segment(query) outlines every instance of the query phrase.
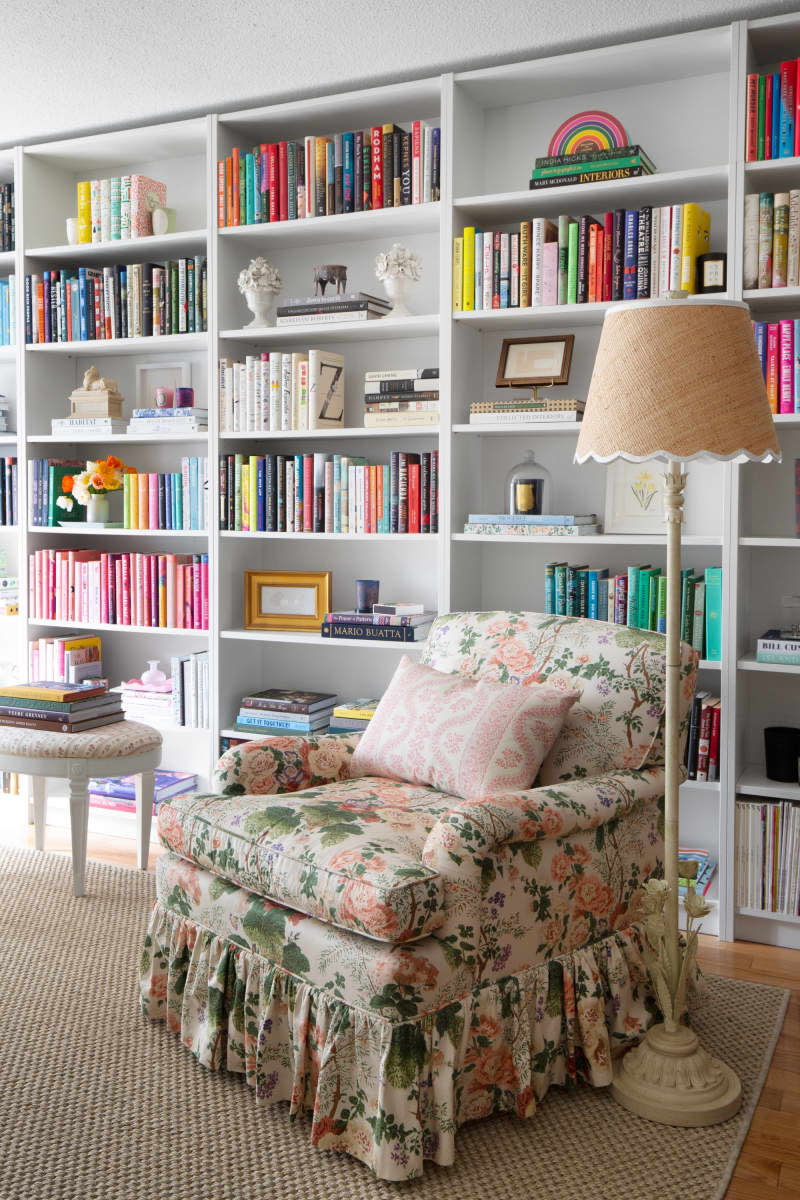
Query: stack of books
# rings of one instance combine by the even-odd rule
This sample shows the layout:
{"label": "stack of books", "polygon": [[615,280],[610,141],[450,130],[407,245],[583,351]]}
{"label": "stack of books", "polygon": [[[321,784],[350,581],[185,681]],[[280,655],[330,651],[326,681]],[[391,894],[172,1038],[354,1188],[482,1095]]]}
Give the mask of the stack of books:
{"label": "stack of books", "polygon": [[57,498],[63,494],[62,482],[65,476],[72,475],[85,469],[85,460],[68,458],[37,458],[28,460],[28,476],[29,520],[31,525],[39,527],[56,527],[61,520],[85,520],[85,508],[76,504],[70,514],[56,505]]}
{"label": "stack of books", "polygon": [[16,345],[16,276],[12,274],[6,279],[0,279],[0,345],[11,346]]}
{"label": "stack of books", "polygon": [[73,416],[62,418],[51,418],[51,433],[66,440],[76,441],[85,436],[112,435],[123,434],[128,431],[128,422],[121,417],[103,416]]}
{"label": "stack of books", "polygon": [[590,150],[575,154],[555,155],[536,158],[529,186],[533,190],[605,181],[611,181],[655,173],[656,169],[652,161],[639,145],[627,145],[604,149]]}
{"label": "stack of books", "polygon": [[181,471],[168,473],[128,473],[123,478],[123,528],[128,529],[159,530],[202,530],[206,528],[207,479],[207,457],[181,457]]}
{"label": "stack of books", "polygon": [[78,243],[95,243],[134,239],[152,235],[152,208],[164,208],[166,204],[166,185],[144,175],[132,174],[116,177],[77,182]]}
{"label": "stack of books", "polygon": [[347,733],[362,732],[366,729],[376,710],[379,700],[372,698],[361,698],[337,705],[333,710],[329,733]]}
{"label": "stack of books", "polygon": [[82,732],[123,721],[124,715],[119,696],[110,695],[106,681],[95,680],[79,685],[67,685],[59,681],[44,681],[0,687],[0,725],[63,733]]}
{"label": "stack of books", "polygon": [[385,317],[391,310],[391,305],[386,298],[377,297],[367,293],[359,292],[343,294],[329,293],[327,295],[288,300],[276,309],[276,325],[317,324],[340,323],[346,321],[364,321]]}
{"label": "stack of books", "polygon": [[[19,582],[17,576],[9,574],[8,563],[8,556],[6,551],[0,551],[0,617],[10,617],[19,615]],[[32,677],[36,677],[40,674],[44,674],[47,672],[31,672]]]}
{"label": "stack of books", "polygon": [[769,629],[757,640],[756,657],[758,662],[796,666],[800,666],[800,633],[796,630],[789,630]]}
{"label": "stack of books", "polygon": [[375,604],[371,613],[360,613],[353,611],[336,611],[327,613],[321,628],[321,633],[324,638],[390,642],[420,642],[425,641],[436,614],[432,612],[426,612],[423,604],[414,602]]}
{"label": "stack of books", "polygon": [[307,136],[303,140],[256,144],[248,150],[233,149],[231,155],[217,162],[217,218],[219,227],[308,218],[430,202],[440,199],[440,129],[419,121],[412,121],[408,130],[391,123],[331,136]]}
{"label": "stack of books", "polygon": [[521,536],[542,538],[555,537],[573,537],[594,536],[602,531],[595,514],[585,515],[555,515],[549,516],[514,514],[492,514],[470,513],[464,527],[465,534],[471,534],[499,536]]}
{"label": "stack of books", "polygon": [[795,916],[800,915],[800,806],[786,801],[774,802],[737,800],[735,818],[736,854],[736,907]]}
{"label": "stack of books", "polygon": [[237,731],[252,734],[288,733],[307,734],[323,733],[327,730],[336,700],[335,694],[271,688],[243,697],[235,725]]}
{"label": "stack of books", "polygon": [[304,352],[273,352],[247,356],[242,363],[226,357],[219,360],[219,405],[221,432],[267,432],[316,430],[343,426],[345,376],[344,357],[331,351],[312,348]]}
{"label": "stack of books", "polygon": [[697,863],[697,872],[692,880],[681,872],[679,865],[679,891],[681,895],[685,895],[688,889],[689,883],[692,882],[695,892],[700,896],[706,896],[717,868],[717,863],[711,852],[703,848],[679,847],[678,854],[679,864],[692,860]]}
{"label": "stack of books", "polygon": [[173,684],[170,678],[161,683],[144,683],[139,677],[126,681],[122,682],[119,687],[111,690],[120,695],[126,719],[138,721],[160,728],[173,724]]}
{"label": "stack of books", "polygon": [[179,436],[189,433],[208,432],[208,410],[204,408],[191,408],[173,409],[136,408],[132,410],[132,415],[127,427],[128,434],[153,434],[159,437]]}
{"label": "stack of books", "polygon": [[[92,779],[89,784],[89,802],[91,807],[135,815],[135,776],[123,776],[117,778],[103,777]],[[197,791],[197,776],[193,773],[156,770],[155,775],[153,811],[154,816],[164,800]]]}
{"label": "stack of books", "polygon": [[15,249],[15,195],[13,182],[0,184],[0,251],[7,252]]}
{"label": "stack of books", "polygon": [[515,397],[470,403],[470,424],[501,424],[518,425],[552,423],[573,423],[581,420],[585,409],[585,401],[572,398],[556,399],[548,397],[522,395]]}
{"label": "stack of books", "polygon": [[800,188],[792,191],[752,193],[745,196],[743,263],[743,288],[748,289],[769,289],[789,286],[796,287],[800,282]]}
{"label": "stack of books", "polygon": [[118,264],[101,268],[56,268],[25,276],[25,344],[86,341],[203,332],[207,330],[207,262],[204,254],[161,264],[146,263]]}
{"label": "stack of books", "polygon": [[173,656],[170,661],[172,685],[173,724],[182,726],[204,729],[210,727],[210,678],[208,652],[203,651],[189,654]]}
{"label": "stack of books", "polygon": [[714,697],[708,690],[695,691],[690,716],[690,725],[685,749],[684,764],[687,768],[688,778],[700,782],[719,780],[720,727],[721,723],[721,702],[719,697]]}
{"label": "stack of books", "polygon": [[783,319],[778,322],[770,323],[758,321],[753,323],[754,334],[770,407],[773,413],[800,413],[800,319]]}
{"label": "stack of books", "polygon": [[370,428],[384,428],[426,425],[439,426],[439,367],[424,368],[405,368],[371,371],[366,373],[364,386],[365,404],[364,426]]}
{"label": "stack of books", "polygon": [[756,73],[748,74],[746,86],[746,132],[745,161],[750,162],[800,155],[800,123],[797,119],[798,79],[798,59],[780,62],[780,71],[763,75]]}
{"label": "stack of books", "polygon": [[388,464],[368,464],[365,457],[325,453],[253,455],[233,454],[220,457],[219,493],[221,530],[250,532],[327,533],[436,533],[438,529],[438,451],[421,452],[390,451]]}
{"label": "stack of books", "polygon": [[454,241],[453,264],[453,307],[455,311],[483,310],[625,300],[662,296],[671,290],[697,291],[697,258],[709,251],[710,214],[697,203],[661,207],[621,208],[604,213],[602,217],[561,215],[553,219],[541,218],[521,222],[518,233],[484,231],[468,225]]}
{"label": "stack of books", "polygon": [[51,680],[76,685],[99,679],[103,674],[101,637],[91,634],[86,636],[70,637],[42,637],[30,640],[28,647],[28,665],[30,678],[44,677]]}
{"label": "stack of books", "polygon": [[13,526],[18,524],[17,497],[17,457],[7,456],[0,459],[0,512],[0,526]]}

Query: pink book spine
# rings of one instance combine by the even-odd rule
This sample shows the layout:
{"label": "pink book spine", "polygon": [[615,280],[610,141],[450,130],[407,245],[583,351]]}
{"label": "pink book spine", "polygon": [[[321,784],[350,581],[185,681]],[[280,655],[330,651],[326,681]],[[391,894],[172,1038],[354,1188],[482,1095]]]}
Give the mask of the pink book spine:
{"label": "pink book spine", "polygon": [[122,584],[122,554],[114,562],[115,586],[115,622],[118,626],[124,624],[122,610],[124,602]]}
{"label": "pink book spine", "polygon": [[159,623],[158,610],[158,568],[157,557],[154,555],[147,555],[147,562],[150,578],[150,604],[149,625],[152,627],[157,627]]}
{"label": "pink book spine", "polygon": [[779,325],[775,323],[769,323],[767,329],[767,362],[766,389],[771,411],[778,412],[779,408],[779,378],[780,374],[779,353]]}
{"label": "pink book spine", "polygon": [[558,241],[545,242],[542,251],[543,269],[542,292],[542,305],[555,305],[557,301],[558,255]]}
{"label": "pink book spine", "polygon": [[61,563],[61,569],[58,606],[63,618],[68,609],[69,595],[69,553],[65,552],[62,556]]}
{"label": "pink book spine", "polygon": [[177,624],[176,615],[176,557],[173,553],[166,556],[166,600],[167,614],[166,621],[168,627],[175,628]]}
{"label": "pink book spine", "polygon": [[75,592],[75,551],[68,551],[67,580],[68,587],[66,601],[66,619],[71,620],[75,620],[75,604],[74,600]]}
{"label": "pink book spine", "polygon": [[130,555],[126,553],[121,555],[121,585],[122,607],[122,624],[127,626],[131,624],[130,587]]}
{"label": "pink book spine", "polygon": [[55,607],[56,589],[55,552],[53,549],[48,552],[48,573],[47,580],[49,609],[48,607],[48,615],[50,619],[56,619],[56,611]]}
{"label": "pink book spine", "polygon": [[158,476],[154,473],[148,473],[148,521],[147,528],[153,530],[158,528]]}
{"label": "pink book spine", "polygon": [[100,560],[89,563],[89,604],[90,610],[89,615],[89,619],[93,621],[99,621],[100,613],[100,603],[101,581]]}
{"label": "pink book spine", "polygon": [[183,566],[179,563],[176,570],[175,591],[175,606],[176,628],[184,628],[185,599],[184,594],[184,580],[185,576]]}
{"label": "pink book spine", "polygon": [[314,487],[313,457],[309,455],[303,455],[303,532],[312,532],[314,527],[313,521],[315,504]]}
{"label": "pink book spine", "polygon": [[151,584],[150,569],[148,560],[148,556],[144,556],[144,560],[142,566],[142,610],[140,624],[149,626],[151,622]]}
{"label": "pink book spine", "polygon": [[[39,618],[38,603],[39,594],[37,583],[38,566],[36,553],[31,553],[29,557],[28,582],[28,597],[29,611],[32,618]],[[33,676],[34,679],[38,677]]]}
{"label": "pink book spine", "polygon": [[81,564],[82,569],[81,584],[81,621],[85,622],[90,620],[90,610],[89,606],[90,600],[90,592],[89,565],[87,561]]}
{"label": "pink book spine", "polygon": [[182,568],[184,579],[184,618],[183,627],[188,629],[193,627],[192,614],[192,567],[185,564]]}
{"label": "pink book spine", "polygon": [[209,571],[208,560],[201,562],[201,594],[202,616],[202,628],[206,631],[209,627]]}
{"label": "pink book spine", "polygon": [[30,676],[31,680],[37,680],[40,678],[39,665],[40,656],[37,642],[32,642],[30,646]]}
{"label": "pink book spine", "polygon": [[64,639],[57,639],[55,643],[56,657],[56,668],[58,679],[64,681],[66,680],[66,655]]}
{"label": "pink book spine", "polygon": [[793,383],[794,365],[794,321],[790,320],[780,320],[780,369],[779,392],[779,412],[784,413],[794,413]]}
{"label": "pink book spine", "polygon": [[192,565],[192,628],[197,629],[201,628],[201,619],[202,615],[201,600],[200,571],[200,564],[196,560]]}
{"label": "pink book spine", "polygon": [[144,579],[145,569],[144,556],[141,552],[137,552],[135,557],[136,581],[135,593],[136,607],[136,611],[135,624],[141,626],[145,624],[144,589]]}
{"label": "pink book spine", "polygon": [[[158,608],[158,627],[166,627],[166,555],[159,555],[157,559],[158,583],[158,595],[159,599]],[[162,594],[164,600],[162,612]]]}
{"label": "pink book spine", "polygon": [[109,592],[109,557],[107,552],[102,552],[100,562],[101,571],[100,590],[100,617],[101,623],[105,624],[109,623],[109,606],[108,602]]}

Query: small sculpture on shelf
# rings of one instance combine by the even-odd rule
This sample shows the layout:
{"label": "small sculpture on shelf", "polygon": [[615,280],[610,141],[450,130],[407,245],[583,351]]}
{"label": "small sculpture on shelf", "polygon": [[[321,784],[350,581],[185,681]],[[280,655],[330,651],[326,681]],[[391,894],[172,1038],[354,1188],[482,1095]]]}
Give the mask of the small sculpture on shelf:
{"label": "small sculpture on shelf", "polygon": [[389,251],[378,254],[375,261],[375,274],[377,279],[382,282],[387,295],[392,303],[392,310],[388,317],[405,317],[411,315],[407,302],[421,277],[421,260],[414,252],[398,243],[394,243]]}
{"label": "small sculpture on shelf", "polygon": [[336,295],[345,294],[347,289],[348,269],[346,265],[338,264],[328,264],[314,267],[314,296],[324,296],[327,285],[336,284]]}
{"label": "small sculpture on shelf", "polygon": [[70,412],[73,417],[99,417],[122,418],[123,396],[118,392],[116,380],[100,376],[98,369],[91,365],[83,375],[82,386],[75,388],[70,395]]}
{"label": "small sculpture on shelf", "polygon": [[552,479],[548,470],[536,462],[534,451],[528,451],[523,460],[512,468],[506,478],[507,511],[509,515],[541,516],[550,514]]}
{"label": "small sculpture on shelf", "polygon": [[246,268],[241,271],[238,277],[238,287],[253,315],[253,319],[248,323],[247,328],[263,328],[269,326],[273,299],[282,289],[283,285],[280,272],[263,257],[259,256],[252,260]]}

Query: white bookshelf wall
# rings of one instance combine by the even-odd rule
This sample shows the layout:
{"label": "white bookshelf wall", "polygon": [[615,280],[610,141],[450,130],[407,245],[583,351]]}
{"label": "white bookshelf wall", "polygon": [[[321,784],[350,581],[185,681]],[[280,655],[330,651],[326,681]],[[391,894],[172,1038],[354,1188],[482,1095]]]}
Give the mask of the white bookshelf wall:
{"label": "white bookshelf wall", "polygon": [[[554,427],[526,431],[468,427],[469,403],[492,396],[501,338],[554,331],[575,333],[571,380],[561,394],[585,397],[606,304],[482,312],[451,313],[451,245],[466,224],[511,231],[525,217],[699,201],[711,211],[711,247],[728,250],[728,296],[741,299],[743,200],[745,192],[793,187],[800,181],[800,159],[744,165],[745,74],[800,52],[800,15],[791,15],[417,81],[0,151],[0,179],[16,178],[18,251],[0,257],[0,275],[17,270],[18,328],[23,329],[23,275],[48,265],[150,260],[206,251],[209,263],[208,334],[0,351],[0,390],[14,400],[19,462],[38,455],[89,451],[86,444],[52,439],[49,419],[65,412],[67,396],[90,363],[116,378],[130,410],[135,397],[135,365],[160,356],[190,361],[197,401],[211,409],[209,436],[192,444],[192,453],[208,451],[210,530],[190,538],[112,533],[97,539],[110,548],[196,548],[210,554],[211,626],[208,633],[103,629],[104,660],[113,679],[140,673],[145,659],[208,646],[211,662],[211,729],[169,733],[164,765],[197,769],[207,781],[222,733],[230,733],[242,692],[267,685],[318,688],[348,697],[381,693],[406,647],[330,642],[310,635],[243,630],[243,571],[254,568],[332,570],[334,607],[350,606],[357,576],[378,577],[384,595],[414,595],[436,610],[544,607],[544,564],[552,558],[619,568],[633,562],[665,564],[663,536],[549,540],[472,539],[462,533],[467,513],[502,506],[505,473],[530,447],[553,476],[557,509],[604,513],[605,468],[572,464],[577,431]],[[713,849],[720,859],[707,931],[800,946],[800,923],[733,911],[733,806],[737,793],[800,799],[800,787],[777,788],[765,781],[762,730],[765,723],[798,723],[798,670],[763,670],[752,654],[755,636],[781,621],[780,596],[799,592],[800,542],[794,531],[793,464],[800,455],[800,416],[776,419],[784,454],[782,466],[692,465],[688,477],[684,564],[723,566],[725,582],[723,662],[701,664],[700,682],[723,700],[721,781],[684,785],[681,795],[681,839]],[[441,201],[431,205],[219,230],[216,224],[216,162],[237,146],[418,119],[441,125]],[[220,453],[296,450],[307,445],[387,461],[391,448],[440,449],[439,535],[395,537],[228,534],[217,530]],[[329,344],[346,358],[345,428],[314,434],[222,434],[218,428],[217,357]],[[346,262],[350,288],[376,292],[374,256],[398,239],[421,255],[424,268],[411,319],[334,327],[246,330],[249,315],[235,282],[252,255],[263,254],[282,271],[285,296],[310,294],[315,264]],[[658,165],[654,176],[532,193],[527,188],[530,165],[566,116],[594,106],[614,113]],[[108,246],[65,247],[65,218],[75,214],[77,180],[136,170],[165,181],[178,232],[165,237]],[[440,428],[379,431],[363,429],[363,372],[372,368],[440,364]],[[82,543],[87,534],[29,529],[26,518],[17,530],[0,532],[0,545],[10,545],[24,577],[31,548]],[[163,443],[123,437],[112,441],[119,456],[143,470],[166,470],[183,451]],[[800,316],[800,288],[746,294],[755,316]],[[20,653],[28,636],[65,626],[29,622],[23,612]],[[20,511],[28,514],[24,466],[20,466]]]}

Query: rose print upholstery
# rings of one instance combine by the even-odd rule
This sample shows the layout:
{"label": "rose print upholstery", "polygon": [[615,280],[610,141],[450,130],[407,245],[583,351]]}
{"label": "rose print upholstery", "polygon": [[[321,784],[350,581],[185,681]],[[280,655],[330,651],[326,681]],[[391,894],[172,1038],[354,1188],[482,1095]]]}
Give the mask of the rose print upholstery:
{"label": "rose print upholstery", "polygon": [[[232,749],[219,760],[213,796],[193,796],[161,805],[161,839],[170,850],[158,863],[157,899],[141,956],[141,1003],[145,1015],[164,1020],[205,1066],[243,1072],[259,1103],[288,1100],[292,1116],[308,1113],[313,1144],[354,1154],[383,1179],[408,1179],[422,1174],[426,1160],[453,1163],[457,1129],[468,1120],[502,1110],[531,1117],[551,1085],[609,1084],[614,1053],[638,1040],[655,1016],[637,917],[642,883],[662,866],[664,638],[591,621],[526,613],[461,613],[439,618],[433,625],[422,660],[437,669],[521,686],[538,681],[580,694],[532,788],[470,801],[398,780],[348,777],[357,737],[269,738]],[[696,656],[683,646],[683,717],[693,692]]]}

